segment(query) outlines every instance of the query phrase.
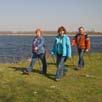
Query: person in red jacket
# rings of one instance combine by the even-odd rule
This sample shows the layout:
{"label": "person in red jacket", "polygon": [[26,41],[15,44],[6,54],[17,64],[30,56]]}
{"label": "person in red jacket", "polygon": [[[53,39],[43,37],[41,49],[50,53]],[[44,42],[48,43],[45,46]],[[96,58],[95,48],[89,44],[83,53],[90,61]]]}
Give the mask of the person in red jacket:
{"label": "person in red jacket", "polygon": [[79,33],[74,36],[72,43],[72,45],[77,47],[78,51],[79,58],[78,65],[78,69],[85,67],[84,66],[84,61],[83,57],[85,52],[88,52],[90,48],[90,39],[86,33],[84,27],[79,27]]}

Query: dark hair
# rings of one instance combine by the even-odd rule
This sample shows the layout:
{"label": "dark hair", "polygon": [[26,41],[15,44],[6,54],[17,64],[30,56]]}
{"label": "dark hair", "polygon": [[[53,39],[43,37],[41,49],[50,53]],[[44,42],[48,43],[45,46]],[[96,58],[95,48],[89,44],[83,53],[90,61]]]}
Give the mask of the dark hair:
{"label": "dark hair", "polygon": [[84,27],[82,26],[77,29],[81,30],[79,29],[84,29]]}
{"label": "dark hair", "polygon": [[58,28],[58,33],[60,33],[60,31],[64,31],[64,35],[65,34],[67,33],[66,29],[62,26]]}

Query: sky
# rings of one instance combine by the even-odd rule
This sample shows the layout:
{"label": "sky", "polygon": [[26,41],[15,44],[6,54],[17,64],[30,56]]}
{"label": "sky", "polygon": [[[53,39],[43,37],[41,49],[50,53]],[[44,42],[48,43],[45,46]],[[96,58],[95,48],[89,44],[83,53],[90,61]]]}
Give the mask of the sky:
{"label": "sky", "polygon": [[102,28],[101,30],[102,24],[102,0],[0,0],[0,31],[31,31],[37,28],[41,28],[44,30],[51,30],[55,31],[59,28],[58,27],[63,25],[69,31],[77,31],[78,27],[83,26],[84,26],[86,30],[93,31],[97,31],[102,32]]}

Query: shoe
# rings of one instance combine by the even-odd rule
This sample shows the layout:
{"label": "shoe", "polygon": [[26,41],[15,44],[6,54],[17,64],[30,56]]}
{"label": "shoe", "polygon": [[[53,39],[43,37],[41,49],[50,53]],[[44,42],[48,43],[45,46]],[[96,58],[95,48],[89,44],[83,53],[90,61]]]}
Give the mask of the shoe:
{"label": "shoe", "polygon": [[79,66],[80,65],[76,66],[75,70],[80,70],[82,68]]}
{"label": "shoe", "polygon": [[28,75],[29,75],[29,73],[27,69],[23,71],[23,74]]}
{"label": "shoe", "polygon": [[55,79],[57,82],[61,80],[59,79]]}
{"label": "shoe", "polygon": [[47,73],[46,72],[42,72],[41,70],[40,74],[46,75]]}

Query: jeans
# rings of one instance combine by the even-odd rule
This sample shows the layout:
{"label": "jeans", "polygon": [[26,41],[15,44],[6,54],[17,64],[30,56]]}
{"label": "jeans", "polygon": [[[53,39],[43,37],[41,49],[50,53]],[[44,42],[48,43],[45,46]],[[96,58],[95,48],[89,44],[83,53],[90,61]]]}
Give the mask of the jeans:
{"label": "jeans", "polygon": [[78,49],[78,53],[79,57],[78,65],[80,68],[84,67],[84,60],[83,55],[84,57],[84,51],[85,53],[84,49]]}
{"label": "jeans", "polygon": [[47,64],[45,54],[37,54],[37,55],[33,53],[32,60],[29,67],[27,68],[28,72],[31,72],[32,71],[34,66],[37,59],[40,59],[42,63],[43,67],[42,65],[42,74],[46,74],[47,72]]}
{"label": "jeans", "polygon": [[64,56],[57,55],[57,68],[56,75],[56,79],[60,79],[65,73],[67,70],[64,64],[64,63],[66,60],[65,61],[66,57]]}

